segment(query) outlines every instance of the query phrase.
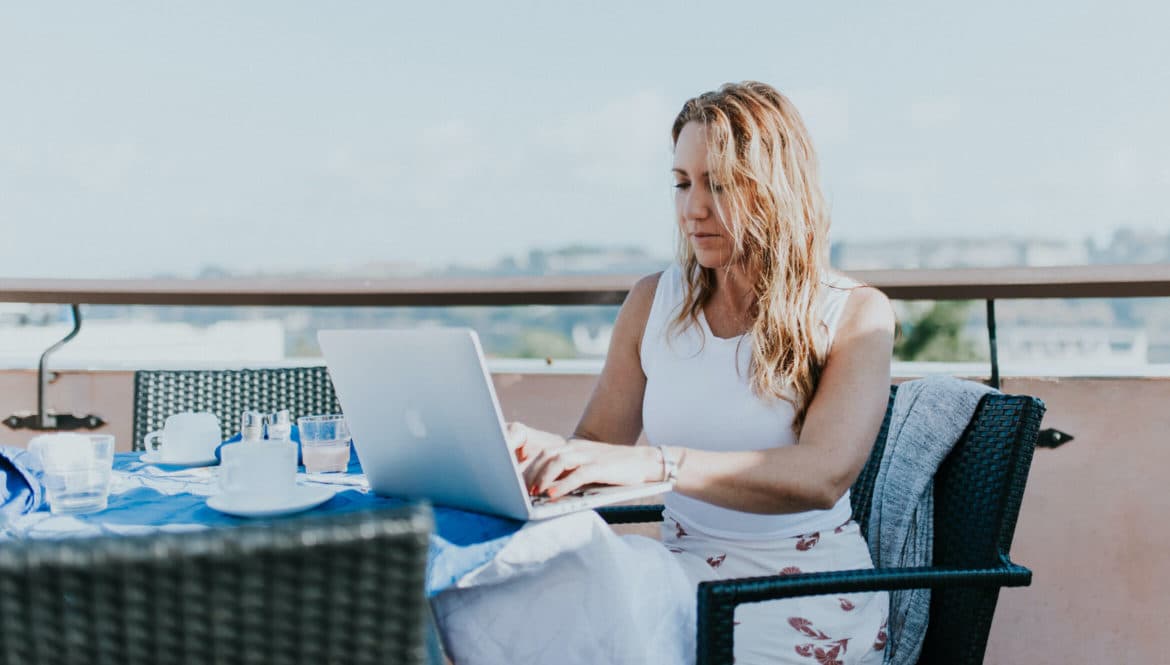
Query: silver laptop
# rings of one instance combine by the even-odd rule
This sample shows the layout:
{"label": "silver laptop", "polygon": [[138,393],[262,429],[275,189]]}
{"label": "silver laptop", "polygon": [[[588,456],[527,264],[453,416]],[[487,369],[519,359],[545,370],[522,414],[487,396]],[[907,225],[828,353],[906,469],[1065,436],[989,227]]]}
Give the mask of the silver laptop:
{"label": "silver laptop", "polygon": [[325,330],[317,336],[371,490],[394,497],[427,499],[438,504],[525,520],[539,519],[670,491],[670,483],[590,488],[552,501],[529,495],[505,435],[505,425],[477,335],[473,330],[456,328],[402,330]]}

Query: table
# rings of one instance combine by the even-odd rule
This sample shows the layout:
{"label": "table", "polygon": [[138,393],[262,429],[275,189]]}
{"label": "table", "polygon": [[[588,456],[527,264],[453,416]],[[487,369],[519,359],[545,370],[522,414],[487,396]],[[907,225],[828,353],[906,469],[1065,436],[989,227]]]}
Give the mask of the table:
{"label": "table", "polygon": [[[139,458],[142,453],[117,453],[115,457],[109,505],[105,511],[81,515],[52,515],[45,505],[38,511],[20,516],[8,522],[0,532],[0,539],[81,537],[101,535],[131,535],[162,531],[177,532],[232,526],[255,521],[224,515],[206,506],[206,498],[216,492],[217,467],[180,468],[142,463]],[[435,529],[431,536],[427,570],[426,591],[430,597],[453,586],[462,578],[491,560],[523,524],[517,521],[439,506],[434,506]],[[337,495],[311,512],[337,514],[360,509],[404,505],[404,500],[372,494],[358,464],[348,474],[298,474],[298,482],[326,485],[338,489]]]}

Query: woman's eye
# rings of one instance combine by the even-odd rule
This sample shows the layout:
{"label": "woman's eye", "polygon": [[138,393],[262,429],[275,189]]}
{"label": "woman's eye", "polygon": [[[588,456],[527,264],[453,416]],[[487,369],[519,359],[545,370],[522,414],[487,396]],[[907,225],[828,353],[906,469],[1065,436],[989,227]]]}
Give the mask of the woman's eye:
{"label": "woman's eye", "polygon": [[716,183],[710,183],[709,185],[711,192],[718,194],[723,193],[724,189],[723,185]]}
{"label": "woman's eye", "polygon": [[673,185],[677,189],[684,190],[690,188],[690,182],[680,182]]}

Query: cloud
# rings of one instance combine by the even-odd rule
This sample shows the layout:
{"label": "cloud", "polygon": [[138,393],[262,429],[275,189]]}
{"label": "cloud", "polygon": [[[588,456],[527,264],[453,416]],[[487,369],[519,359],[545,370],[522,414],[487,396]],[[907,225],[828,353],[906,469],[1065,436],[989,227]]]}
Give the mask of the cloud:
{"label": "cloud", "polygon": [[594,109],[566,114],[552,119],[551,124],[536,131],[531,137],[532,147],[546,154],[552,164],[562,163],[576,177],[593,184],[626,187],[633,183],[646,184],[666,180],[671,146],[669,135],[670,126],[677,111],[674,104],[658,91],[646,90],[606,102]]}
{"label": "cloud", "polygon": [[324,172],[336,180],[347,184],[360,198],[384,203],[392,199],[395,205],[413,204],[420,210],[436,211],[448,208],[453,200],[452,192],[462,184],[493,168],[490,149],[487,140],[490,135],[489,128],[476,127],[461,119],[449,118],[410,132],[393,132],[381,137],[371,137],[360,145],[351,143],[330,145],[324,148],[321,163]]}
{"label": "cloud", "polygon": [[57,179],[74,183],[85,193],[107,194],[124,190],[131,182],[136,168],[145,163],[146,155],[136,141],[124,140],[106,143],[87,142],[70,145],[56,145],[10,144],[0,146],[0,168],[7,168],[26,177],[31,175],[44,178]]}
{"label": "cloud", "polygon": [[1170,184],[1170,160],[1149,146],[1144,146],[1140,149],[1134,145],[1119,145],[1106,149],[1100,160],[1100,165],[1103,185],[1118,193],[1134,193],[1146,189],[1155,190]]}
{"label": "cloud", "polygon": [[888,163],[868,163],[859,165],[852,179],[854,187],[861,192],[876,194],[903,217],[903,221],[919,225],[938,223],[938,207],[936,202],[939,197],[938,169],[928,161],[918,162]]}
{"label": "cloud", "polygon": [[489,135],[488,128],[476,127],[461,119],[448,119],[425,128],[414,136],[408,152],[412,157],[409,168],[412,192],[415,202],[424,210],[444,210],[449,208],[456,199],[452,192],[479,176],[490,172],[499,166],[493,163],[493,152],[486,140]]}
{"label": "cloud", "polygon": [[882,193],[904,193],[920,189],[924,183],[933,179],[933,172],[927,164],[905,163],[872,163],[859,165],[854,180],[855,184],[862,189]]}
{"label": "cloud", "polygon": [[829,88],[812,88],[786,91],[786,93],[799,110],[800,114],[813,138],[815,146],[846,143],[850,135],[850,102],[848,93],[844,90]]}
{"label": "cloud", "polygon": [[910,105],[909,110],[910,125],[915,129],[923,131],[945,129],[955,126],[959,122],[961,114],[961,104],[959,98],[954,96],[938,96],[936,97],[924,97],[913,100]]}

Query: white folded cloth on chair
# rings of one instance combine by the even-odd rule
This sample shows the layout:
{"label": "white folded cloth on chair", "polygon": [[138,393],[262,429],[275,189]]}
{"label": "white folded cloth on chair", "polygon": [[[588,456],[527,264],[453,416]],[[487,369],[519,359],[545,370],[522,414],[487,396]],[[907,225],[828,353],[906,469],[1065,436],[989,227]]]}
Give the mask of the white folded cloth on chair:
{"label": "white folded cloth on chair", "polygon": [[527,523],[489,563],[461,579],[456,589],[443,592],[434,601],[435,614],[448,652],[457,665],[543,663],[594,665],[598,663],[629,663],[673,665],[693,662],[695,647],[695,588],[671,553],[660,542],[637,535],[617,536],[594,511],[582,511],[553,519]]}

